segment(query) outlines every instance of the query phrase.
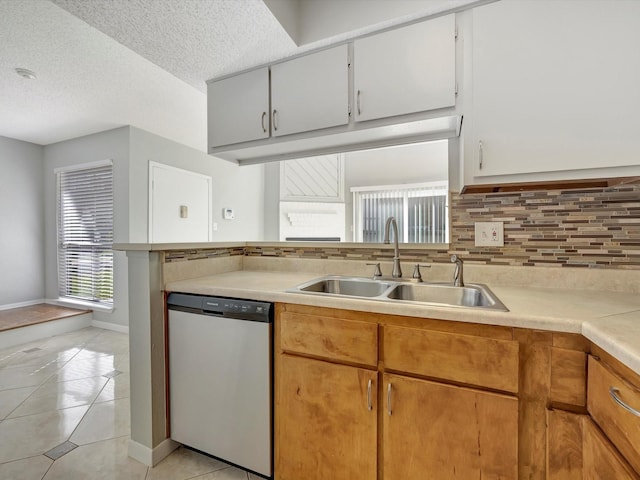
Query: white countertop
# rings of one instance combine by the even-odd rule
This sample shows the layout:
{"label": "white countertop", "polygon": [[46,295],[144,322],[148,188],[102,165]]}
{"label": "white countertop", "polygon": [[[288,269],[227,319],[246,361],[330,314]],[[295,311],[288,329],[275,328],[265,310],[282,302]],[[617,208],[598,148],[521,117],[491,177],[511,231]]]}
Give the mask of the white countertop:
{"label": "white countertop", "polygon": [[580,333],[640,375],[640,295],[632,293],[604,292],[535,288],[488,286],[510,311],[506,312],[483,309],[471,309],[455,307],[441,307],[416,304],[285,292],[293,287],[320,276],[316,274],[304,273],[251,271],[241,270],[169,283],[165,286],[167,291],[223,296],[264,301],[294,303],[313,306],[329,307],[371,312],[486,324],[575,333]]}

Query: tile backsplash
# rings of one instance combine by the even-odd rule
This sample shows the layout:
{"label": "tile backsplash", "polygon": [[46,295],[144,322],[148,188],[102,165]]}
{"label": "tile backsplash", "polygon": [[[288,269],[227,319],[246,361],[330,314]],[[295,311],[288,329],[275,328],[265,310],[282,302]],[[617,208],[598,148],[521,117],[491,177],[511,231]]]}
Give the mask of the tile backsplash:
{"label": "tile backsplash", "polygon": [[[451,233],[451,252],[459,254],[468,262],[498,265],[610,268],[640,269],[640,185],[626,185],[613,187],[572,190],[558,190],[473,194],[452,194],[451,203],[452,218]],[[504,221],[504,247],[474,247],[474,223],[480,221]]]}
{"label": "tile backsplash", "polygon": [[[444,248],[427,250],[408,246],[401,248],[402,261],[448,263],[450,254],[457,253],[467,264],[548,267],[573,267],[611,269],[640,269],[640,184],[573,190],[553,190],[499,193],[451,194],[451,243],[449,249]],[[165,263],[230,256],[234,256],[373,261],[390,261],[394,251],[387,247],[376,248],[348,245],[289,245],[285,243],[264,245],[250,242],[245,246],[175,251],[166,251],[164,259]],[[475,222],[499,221],[504,223],[504,247],[475,247],[474,234]]]}

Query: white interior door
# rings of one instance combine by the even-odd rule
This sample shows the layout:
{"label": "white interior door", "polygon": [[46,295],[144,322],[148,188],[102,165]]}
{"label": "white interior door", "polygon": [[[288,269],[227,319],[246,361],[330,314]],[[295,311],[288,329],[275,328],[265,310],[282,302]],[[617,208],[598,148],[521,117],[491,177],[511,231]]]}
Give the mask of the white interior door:
{"label": "white interior door", "polygon": [[211,177],[193,172],[153,162],[149,163],[150,190],[149,211],[149,243],[201,242],[207,242],[211,240],[211,212],[212,182]]}

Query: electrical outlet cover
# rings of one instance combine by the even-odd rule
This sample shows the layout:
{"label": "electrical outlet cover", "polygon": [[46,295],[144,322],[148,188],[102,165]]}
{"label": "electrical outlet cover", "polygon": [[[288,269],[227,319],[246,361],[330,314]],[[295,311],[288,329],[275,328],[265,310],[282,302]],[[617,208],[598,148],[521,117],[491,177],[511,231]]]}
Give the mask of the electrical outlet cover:
{"label": "electrical outlet cover", "polygon": [[503,222],[475,222],[475,246],[479,246],[504,247],[504,231]]}

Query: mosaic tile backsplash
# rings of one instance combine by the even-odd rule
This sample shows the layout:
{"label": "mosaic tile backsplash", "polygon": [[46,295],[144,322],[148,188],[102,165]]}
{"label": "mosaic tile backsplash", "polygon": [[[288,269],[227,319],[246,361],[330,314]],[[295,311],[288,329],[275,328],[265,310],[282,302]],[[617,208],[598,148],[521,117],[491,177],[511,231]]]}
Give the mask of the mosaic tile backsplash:
{"label": "mosaic tile backsplash", "polygon": [[[519,266],[543,266],[640,269],[640,185],[623,186],[577,190],[553,190],[543,191],[452,195],[451,249],[467,261],[476,263]],[[476,221],[504,221],[504,247],[474,247],[474,225]]]}
{"label": "mosaic tile backsplash", "polygon": [[[428,250],[401,248],[402,261],[448,263],[450,254],[456,253],[467,263],[492,265],[632,269],[640,269],[640,185],[626,185],[613,187],[572,190],[558,190],[472,194],[451,194],[451,243],[449,249]],[[387,248],[356,248],[337,245],[329,247],[259,246],[249,244],[245,247],[204,249],[189,251],[171,251],[165,253],[165,262],[235,255],[375,261],[391,261],[394,251]],[[474,224],[479,221],[504,221],[504,247],[474,247]]]}

